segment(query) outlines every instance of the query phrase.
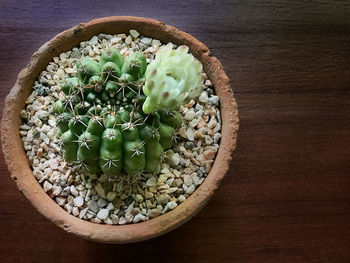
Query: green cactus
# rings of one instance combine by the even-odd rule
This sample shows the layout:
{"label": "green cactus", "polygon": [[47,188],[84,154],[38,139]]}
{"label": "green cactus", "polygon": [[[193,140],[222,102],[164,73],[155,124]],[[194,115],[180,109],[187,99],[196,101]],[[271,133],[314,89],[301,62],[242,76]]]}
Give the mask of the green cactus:
{"label": "green cactus", "polygon": [[[57,117],[58,135],[62,142],[63,156],[66,161],[77,165],[84,173],[91,174],[102,173],[107,175],[116,176],[126,173],[131,176],[136,176],[145,172],[152,173],[158,173],[160,169],[161,157],[164,151],[172,147],[175,129],[181,125],[182,121],[181,114],[166,107],[170,101],[157,101],[154,108],[159,111],[147,111],[144,104],[163,96],[161,93],[158,97],[143,91],[148,90],[153,80],[157,86],[154,77],[148,78],[146,58],[142,53],[133,53],[124,59],[117,49],[110,49],[102,54],[98,62],[86,57],[78,61],[76,65],[77,71],[77,77],[67,78],[61,89],[62,98],[56,101],[53,110]],[[147,88],[143,87],[146,81]],[[181,100],[177,99],[176,104]]]}

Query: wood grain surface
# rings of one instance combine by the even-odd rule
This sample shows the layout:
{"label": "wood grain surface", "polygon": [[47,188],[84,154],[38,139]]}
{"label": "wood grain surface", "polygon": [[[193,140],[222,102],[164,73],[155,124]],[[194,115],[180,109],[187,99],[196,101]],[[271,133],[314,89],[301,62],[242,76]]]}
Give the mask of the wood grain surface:
{"label": "wood grain surface", "polygon": [[234,155],[230,172],[211,201],[197,216],[180,228],[159,238],[131,245],[106,245],[89,242],[66,233],[48,221],[35,210],[18,190],[11,180],[2,155],[0,161],[0,262],[350,262],[350,41],[350,1],[233,1],[227,0],[205,1],[97,1],[19,1],[1,0],[0,5],[0,107],[2,111],[5,98],[21,69],[27,64],[32,53],[58,33],[81,22],[86,22],[94,18],[113,15],[131,15],[155,18],[189,33],[205,43],[222,62],[229,77],[239,106],[241,126],[239,132],[238,147]]}

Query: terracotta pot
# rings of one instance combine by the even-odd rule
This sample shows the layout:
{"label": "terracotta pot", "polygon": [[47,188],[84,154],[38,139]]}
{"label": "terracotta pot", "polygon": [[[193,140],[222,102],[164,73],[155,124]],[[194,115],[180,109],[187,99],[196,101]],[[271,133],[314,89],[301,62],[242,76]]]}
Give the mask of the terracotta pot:
{"label": "terracotta pot", "polygon": [[[190,35],[156,20],[136,17],[108,17],[90,21],[89,23],[81,24],[59,34],[40,48],[32,57],[27,67],[21,71],[15,84],[6,99],[1,125],[1,136],[3,152],[12,178],[16,183],[18,188],[38,211],[58,226],[69,232],[90,240],[107,243],[126,243],[135,242],[152,238],[168,232],[172,230],[186,222],[203,208],[218,187],[220,182],[228,171],[232,153],[236,146],[236,142],[238,126],[238,115],[237,106],[230,87],[229,79],[225,73],[221,64],[216,58],[210,55],[210,51],[206,46]],[[135,29],[143,35],[158,39],[164,43],[172,42],[178,45],[183,44],[188,45],[193,55],[201,61],[207,74],[214,85],[217,94],[220,98],[222,123],[222,138],[215,162],[208,176],[201,185],[188,199],[173,210],[165,214],[145,222],[135,224],[116,226],[97,224],[82,220],[68,213],[52,200],[44,191],[33,175],[30,164],[22,147],[22,143],[19,133],[19,127],[21,123],[20,112],[25,106],[25,101],[31,92],[35,79],[54,57],[63,52],[70,50],[81,42],[88,40],[93,36],[102,32],[111,34],[126,33],[131,29]]]}

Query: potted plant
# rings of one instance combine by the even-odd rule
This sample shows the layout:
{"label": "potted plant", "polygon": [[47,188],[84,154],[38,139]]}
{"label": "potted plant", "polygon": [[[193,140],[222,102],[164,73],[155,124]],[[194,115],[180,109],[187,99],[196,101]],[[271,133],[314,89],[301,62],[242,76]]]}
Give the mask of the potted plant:
{"label": "potted plant", "polygon": [[129,17],[107,17],[79,25],[60,34],[40,48],[33,56],[29,64],[19,75],[15,85],[6,99],[1,127],[3,152],[10,172],[18,187],[39,212],[64,229],[85,238],[101,242],[114,243],[134,242],[154,237],[167,232],[187,221],[205,205],[227,171],[236,142],[238,123],[237,107],[230,88],[229,81],[219,62],[202,43],[185,33],[152,19]]}

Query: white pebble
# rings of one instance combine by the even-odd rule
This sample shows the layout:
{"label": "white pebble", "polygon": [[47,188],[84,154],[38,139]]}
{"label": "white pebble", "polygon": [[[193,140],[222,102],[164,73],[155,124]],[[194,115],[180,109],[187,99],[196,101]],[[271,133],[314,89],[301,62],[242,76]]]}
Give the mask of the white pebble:
{"label": "white pebble", "polygon": [[79,194],[79,193],[75,186],[73,185],[71,185],[70,190],[71,194],[75,196],[78,196]]}
{"label": "white pebble", "polygon": [[53,187],[52,184],[51,184],[47,181],[45,181],[43,185],[44,191],[46,192],[50,191]]}
{"label": "white pebble", "polygon": [[79,218],[83,218],[87,212],[88,210],[88,208],[85,208],[81,210],[79,214]]}
{"label": "white pebble", "polygon": [[214,141],[214,143],[218,143],[221,137],[221,134],[219,133],[215,133],[213,137]]}
{"label": "white pebble", "polygon": [[89,44],[89,45],[93,46],[97,44],[98,42],[98,37],[97,36],[94,36],[90,39]]}
{"label": "white pebble", "polygon": [[140,36],[139,32],[135,30],[130,30],[129,32],[132,37],[136,39],[137,38]]}
{"label": "white pebble", "polygon": [[122,38],[119,37],[115,37],[110,40],[110,41],[112,45],[119,43],[122,41]]}
{"label": "white pebble", "polygon": [[125,43],[129,45],[131,44],[132,40],[132,38],[130,34],[125,40]]}
{"label": "white pebble", "polygon": [[97,214],[97,218],[98,218],[102,220],[106,219],[108,217],[109,211],[108,209],[101,209]]}
{"label": "white pebble", "polygon": [[72,211],[72,209],[71,205],[69,205],[68,203],[64,205],[65,210],[69,213],[73,212]]}
{"label": "white pebble", "polygon": [[187,188],[186,193],[188,194],[192,194],[195,190],[195,186],[193,185],[191,185]]}
{"label": "white pebble", "polygon": [[133,222],[136,223],[140,222],[141,221],[146,221],[147,220],[147,216],[146,218],[145,216],[141,214],[139,214],[135,215],[135,217],[133,218]]}
{"label": "white pebble", "polygon": [[106,209],[110,211],[110,210],[114,209],[114,205],[111,203],[109,203],[106,208]]}
{"label": "white pebble", "polygon": [[77,207],[73,207],[72,212],[72,213],[74,216],[78,216],[79,214],[79,209]]}
{"label": "white pebble", "polygon": [[199,97],[199,101],[205,104],[208,103],[208,93],[205,91],[203,91]]}
{"label": "white pebble", "polygon": [[193,183],[193,181],[191,175],[187,174],[186,174],[183,179],[184,179],[184,183],[188,186],[192,185]]}
{"label": "white pebble", "polygon": [[177,207],[177,203],[174,201],[169,202],[167,203],[167,207],[171,210]]}
{"label": "white pebble", "polygon": [[66,198],[62,197],[56,197],[56,199],[55,199],[58,205],[63,206],[66,202]]}
{"label": "white pebble", "polygon": [[180,161],[180,157],[178,153],[177,153],[173,154],[173,156],[171,157],[171,161],[175,167],[176,166],[179,165]]}
{"label": "white pebble", "polygon": [[192,128],[188,128],[186,131],[186,135],[188,139],[188,140],[193,141],[194,141],[194,130]]}
{"label": "white pebble", "polygon": [[189,121],[193,120],[196,114],[195,113],[193,109],[192,109],[188,111],[187,111],[184,117],[185,120]]}
{"label": "white pebble", "polygon": [[157,182],[157,179],[154,177],[150,177],[146,182],[146,186],[148,187],[153,186],[155,186]]}
{"label": "white pebble", "polygon": [[212,95],[210,99],[209,100],[209,101],[211,104],[218,105],[219,101],[219,97],[218,96],[214,96]]}
{"label": "white pebble", "polygon": [[83,197],[79,196],[78,196],[74,199],[74,203],[77,207],[81,207],[84,203],[84,201]]}

